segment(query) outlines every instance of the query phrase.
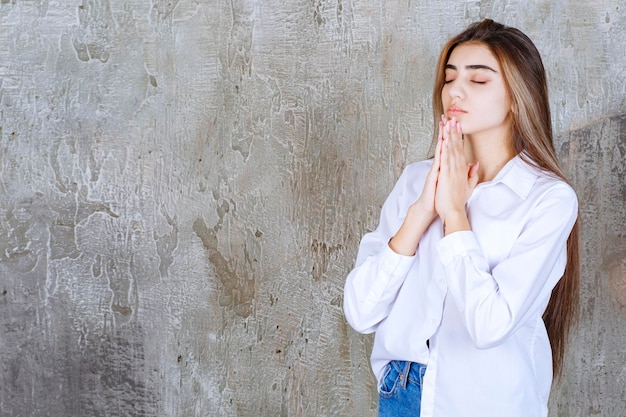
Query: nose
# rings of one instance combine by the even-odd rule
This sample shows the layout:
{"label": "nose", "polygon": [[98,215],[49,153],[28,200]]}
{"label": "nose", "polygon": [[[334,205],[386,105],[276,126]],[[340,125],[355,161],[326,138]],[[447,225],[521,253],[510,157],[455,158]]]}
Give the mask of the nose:
{"label": "nose", "polygon": [[452,99],[456,98],[463,99],[465,95],[464,90],[462,84],[456,80],[452,80],[447,86],[448,86],[448,94]]}

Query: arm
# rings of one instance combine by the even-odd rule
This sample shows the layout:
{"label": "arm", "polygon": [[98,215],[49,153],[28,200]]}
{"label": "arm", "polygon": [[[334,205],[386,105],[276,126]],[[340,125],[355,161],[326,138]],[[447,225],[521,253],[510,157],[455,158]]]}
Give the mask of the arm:
{"label": "arm", "polygon": [[477,347],[486,348],[497,345],[511,334],[530,315],[540,316],[550,296],[551,292],[563,273],[566,261],[566,242],[577,216],[577,200],[574,191],[563,182],[546,190],[531,211],[507,258],[490,268],[473,231],[463,231],[446,236],[439,242],[439,251],[448,283],[449,294],[463,314],[465,326]]}
{"label": "arm", "polygon": [[[414,171],[410,172],[404,171],[382,208],[379,225],[375,231],[364,236],[360,245],[355,268],[348,275],[344,290],[344,312],[347,320],[354,329],[363,333],[370,333],[376,330],[377,326],[390,312],[398,292],[415,258],[414,255],[422,235],[435,218],[434,199],[439,163],[440,144],[438,144],[433,163],[427,173],[415,175]],[[424,181],[423,186],[413,184],[413,181]],[[421,195],[414,203],[410,204],[417,194]]]}

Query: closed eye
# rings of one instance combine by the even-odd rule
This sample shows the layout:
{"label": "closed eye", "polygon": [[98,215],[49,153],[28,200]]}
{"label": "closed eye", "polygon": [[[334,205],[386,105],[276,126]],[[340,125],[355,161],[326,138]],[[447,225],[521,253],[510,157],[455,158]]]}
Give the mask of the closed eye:
{"label": "closed eye", "polygon": [[485,84],[488,82],[486,81],[472,81],[472,83],[479,84]]}

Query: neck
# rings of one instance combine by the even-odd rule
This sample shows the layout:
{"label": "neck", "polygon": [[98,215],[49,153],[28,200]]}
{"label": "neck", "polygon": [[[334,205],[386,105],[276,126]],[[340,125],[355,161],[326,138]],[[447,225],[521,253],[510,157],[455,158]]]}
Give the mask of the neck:
{"label": "neck", "polygon": [[515,154],[510,136],[503,141],[502,136],[489,138],[483,137],[478,137],[475,135],[465,135],[465,153],[467,161],[471,163],[479,162],[479,169],[478,171],[479,183],[493,180],[506,163],[516,156]]}

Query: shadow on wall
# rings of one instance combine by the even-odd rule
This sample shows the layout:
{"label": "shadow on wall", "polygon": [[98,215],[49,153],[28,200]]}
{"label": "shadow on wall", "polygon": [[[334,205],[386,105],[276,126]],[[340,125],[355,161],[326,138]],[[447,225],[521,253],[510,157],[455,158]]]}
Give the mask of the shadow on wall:
{"label": "shadow on wall", "polygon": [[609,296],[612,302],[617,303],[620,309],[626,309],[626,238],[623,233],[626,222],[626,126],[626,114],[620,114],[599,120],[582,128],[568,132],[555,140],[561,145],[558,151],[565,170],[578,194],[582,229],[582,251],[581,255],[583,279],[594,280],[598,272],[605,277],[606,281],[593,283]]}

